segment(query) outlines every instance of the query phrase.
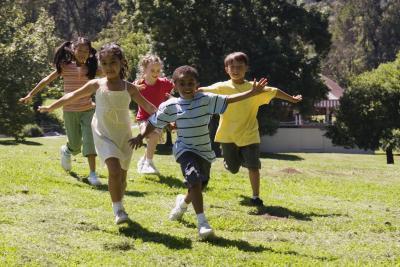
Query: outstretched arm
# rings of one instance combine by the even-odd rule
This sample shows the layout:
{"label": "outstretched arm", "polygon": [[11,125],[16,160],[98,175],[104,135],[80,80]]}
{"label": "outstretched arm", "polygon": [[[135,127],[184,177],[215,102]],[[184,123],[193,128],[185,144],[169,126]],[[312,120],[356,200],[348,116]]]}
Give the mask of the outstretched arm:
{"label": "outstretched arm", "polygon": [[66,94],[62,97],[53,103],[49,106],[39,106],[38,110],[43,113],[46,112],[50,112],[62,106],[70,103],[79,98],[92,95],[96,90],[97,90],[98,86],[97,80],[90,80],[83,86],[75,91]]}
{"label": "outstretched arm", "polygon": [[133,100],[140,106],[144,108],[147,113],[152,114],[156,112],[157,110],[157,108],[143,97],[139,92],[139,90],[136,86],[136,85],[129,83],[128,88],[130,94]]}
{"label": "outstretched arm", "polygon": [[19,99],[19,102],[22,103],[26,104],[30,102],[34,96],[42,90],[43,90],[45,86],[46,86],[60,76],[60,75],[56,70],[41,80],[25,97]]}
{"label": "outstretched arm", "polygon": [[146,126],[144,130],[137,135],[137,136],[133,138],[128,141],[130,145],[131,148],[136,150],[137,149],[143,145],[143,140],[147,135],[153,131],[154,131],[155,127],[148,122],[146,122]]}
{"label": "outstretched arm", "polygon": [[254,79],[253,86],[251,90],[244,92],[227,96],[227,102],[228,104],[240,101],[258,94],[263,92],[264,87],[267,85],[268,81],[266,78],[261,78],[257,83],[256,79]]}
{"label": "outstretched arm", "polygon": [[302,95],[291,96],[279,89],[277,89],[277,92],[275,97],[292,103],[297,103],[301,101],[302,99]]}

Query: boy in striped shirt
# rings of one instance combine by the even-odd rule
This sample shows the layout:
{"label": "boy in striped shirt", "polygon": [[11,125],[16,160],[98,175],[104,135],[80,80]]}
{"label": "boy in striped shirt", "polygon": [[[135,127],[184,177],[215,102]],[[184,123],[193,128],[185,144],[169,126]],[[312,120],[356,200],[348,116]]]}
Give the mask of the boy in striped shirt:
{"label": "boy in striped shirt", "polygon": [[170,220],[180,220],[191,202],[197,215],[198,223],[198,232],[201,239],[203,239],[214,234],[213,230],[208,223],[203,211],[203,199],[202,192],[209,180],[211,164],[215,159],[215,154],[211,148],[208,125],[210,118],[213,114],[222,114],[229,103],[233,103],[253,96],[262,92],[267,80],[263,78],[258,82],[254,81],[254,85],[251,90],[241,93],[227,96],[208,93],[196,92],[199,84],[197,70],[189,66],[181,66],[174,71],[172,78],[175,84],[175,90],[179,91],[180,98],[172,98],[162,103],[159,107],[158,111],[149,118],[146,128],[134,138],[130,140],[131,147],[136,149],[142,145],[142,139],[156,128],[161,129],[170,123],[175,122],[177,129],[177,139],[174,145],[173,150],[176,160],[180,165],[184,178],[184,182],[188,188],[186,195],[178,195],[176,199],[176,205],[172,210],[169,217]]}

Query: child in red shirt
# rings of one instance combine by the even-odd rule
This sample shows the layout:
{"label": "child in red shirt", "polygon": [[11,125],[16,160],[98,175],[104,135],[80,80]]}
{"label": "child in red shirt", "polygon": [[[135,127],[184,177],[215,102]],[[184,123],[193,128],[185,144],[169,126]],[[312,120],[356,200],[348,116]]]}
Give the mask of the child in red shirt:
{"label": "child in red shirt", "polygon": [[[142,88],[140,92],[143,97],[155,106],[157,107],[166,100],[174,87],[174,84],[166,78],[160,77],[162,73],[163,63],[159,57],[155,55],[149,54],[142,58],[139,64],[139,70],[140,72],[138,76]],[[140,158],[137,164],[137,172],[143,174],[160,174],[154,164],[153,158],[156,147],[162,135],[162,130],[156,129],[146,137],[146,141],[147,145],[144,156]],[[147,120],[150,116],[140,105],[138,111],[136,118],[141,131],[146,126]]]}

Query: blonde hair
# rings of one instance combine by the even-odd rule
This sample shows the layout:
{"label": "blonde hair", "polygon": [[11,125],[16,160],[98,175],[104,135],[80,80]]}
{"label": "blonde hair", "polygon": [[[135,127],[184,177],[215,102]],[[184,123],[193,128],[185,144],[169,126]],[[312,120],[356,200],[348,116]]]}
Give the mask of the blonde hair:
{"label": "blonde hair", "polygon": [[154,54],[147,54],[141,58],[138,65],[138,71],[137,78],[140,79],[144,78],[144,74],[147,67],[151,64],[157,63],[161,65],[161,74],[163,74],[162,70],[163,68],[163,63],[159,56],[158,56]]}

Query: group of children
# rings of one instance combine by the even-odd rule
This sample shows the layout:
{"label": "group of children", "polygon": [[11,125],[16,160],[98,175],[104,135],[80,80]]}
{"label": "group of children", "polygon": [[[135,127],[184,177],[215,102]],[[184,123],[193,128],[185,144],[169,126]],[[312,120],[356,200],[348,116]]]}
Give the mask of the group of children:
{"label": "group of children", "polygon": [[[173,72],[172,81],[161,77],[162,62],[157,56],[147,55],[141,60],[138,80],[133,83],[124,80],[127,69],[127,64],[120,46],[113,44],[104,45],[97,54],[101,69],[97,68],[96,52],[87,39],[79,38],[74,42],[66,42],[57,51],[55,57],[56,70],[43,80],[25,97],[19,100],[25,103],[54,79],[60,76],[64,78],[65,95],[50,105],[38,107],[40,112],[50,112],[62,106],[64,107],[64,117],[68,143],[61,147],[61,165],[66,170],[71,170],[71,156],[79,153],[82,145],[82,154],[88,158],[90,170],[88,181],[94,185],[100,184],[95,171],[95,158],[97,154],[108,169],[108,184],[116,224],[127,222],[129,218],[123,205],[123,198],[127,184],[126,179],[132,155],[132,149],[136,149],[142,145],[145,138],[147,145],[145,154],[137,163],[138,173],[153,174],[159,173],[153,162],[154,152],[164,127],[173,123],[177,131],[177,139],[173,148],[175,159],[180,165],[185,183],[188,189],[185,195],[177,195],[174,207],[169,216],[169,220],[180,220],[191,202],[197,215],[199,236],[203,239],[215,234],[204,215],[202,191],[209,182],[211,164],[216,158],[211,146],[208,125],[212,114],[220,114],[221,118],[215,140],[221,143],[225,167],[232,173],[238,172],[240,166],[247,168],[253,193],[252,204],[259,206],[264,205],[259,196],[260,181],[259,138],[257,118],[258,106],[269,103],[274,97],[295,103],[302,100],[301,95],[291,96],[276,88],[267,87],[267,80],[263,78],[258,81],[246,82],[245,77],[249,64],[248,56],[241,52],[230,53],[225,59],[225,70],[231,80],[199,88],[199,75],[194,67],[186,66],[179,67]],[[140,106],[136,118],[139,125],[140,133],[132,139],[129,105],[132,99]],[[179,97],[169,97],[172,89],[179,93]],[[96,104],[92,103],[91,98],[95,94]],[[94,80],[95,73],[102,77]]]}

